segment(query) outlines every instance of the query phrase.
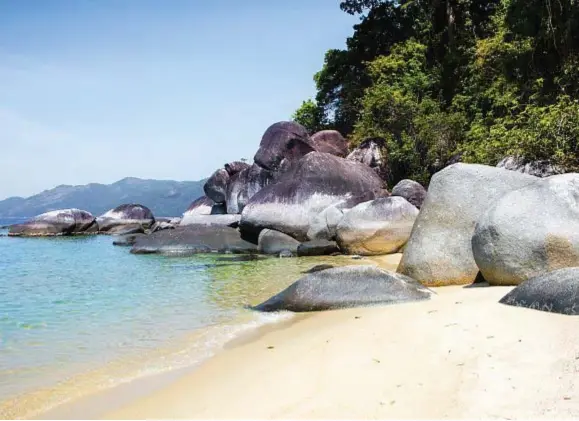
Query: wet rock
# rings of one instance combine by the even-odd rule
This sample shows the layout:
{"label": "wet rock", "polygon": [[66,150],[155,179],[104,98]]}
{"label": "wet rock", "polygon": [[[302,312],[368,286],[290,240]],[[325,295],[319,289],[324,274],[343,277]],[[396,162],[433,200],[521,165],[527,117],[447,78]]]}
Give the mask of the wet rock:
{"label": "wet rock", "polygon": [[150,209],[145,206],[138,204],[123,204],[113,209],[98,217],[97,221],[99,228],[99,232],[104,233],[109,233],[111,230],[116,229],[120,226],[139,224],[145,229],[149,228],[154,224],[155,219]]}
{"label": "wet rock", "polygon": [[334,268],[334,265],[328,264],[319,264],[321,265],[317,265],[307,270],[302,272],[303,273],[313,273],[328,269]]}
{"label": "wet rock", "polygon": [[41,214],[21,224],[16,224],[9,227],[9,236],[46,236],[67,235],[95,233],[98,229],[95,217],[90,213],[86,211],[73,208],[52,211]]}
{"label": "wet rock", "polygon": [[258,252],[264,254],[279,255],[280,252],[288,250],[293,255],[297,254],[297,248],[300,243],[293,238],[283,233],[273,230],[265,229],[261,231],[258,240]]}
{"label": "wet rock", "polygon": [[145,236],[146,235],[141,233],[137,233],[135,234],[131,234],[119,236],[113,241],[113,245],[126,247],[133,246],[136,242],[139,237]]}
{"label": "wet rock", "polygon": [[297,250],[297,254],[299,257],[306,256],[320,256],[331,255],[335,253],[340,251],[336,242],[327,240],[315,240],[304,242],[298,245]]}

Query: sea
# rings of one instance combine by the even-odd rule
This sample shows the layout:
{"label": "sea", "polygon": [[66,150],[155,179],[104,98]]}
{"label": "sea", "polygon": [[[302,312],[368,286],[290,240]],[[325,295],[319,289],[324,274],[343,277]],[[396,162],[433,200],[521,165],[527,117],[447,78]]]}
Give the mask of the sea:
{"label": "sea", "polygon": [[[264,300],[288,286],[315,264],[323,263],[323,258],[299,258],[291,259],[269,258],[247,261],[235,255],[201,255],[185,258],[130,254],[129,249],[112,245],[113,237],[101,235],[45,238],[15,238],[6,236],[7,229],[0,230],[0,418],[30,417],[73,399],[138,378],[196,365],[218,352],[228,341],[266,324],[276,323],[294,317],[289,313],[258,313],[247,308]],[[0,220],[0,226],[21,221],[15,220]]]}

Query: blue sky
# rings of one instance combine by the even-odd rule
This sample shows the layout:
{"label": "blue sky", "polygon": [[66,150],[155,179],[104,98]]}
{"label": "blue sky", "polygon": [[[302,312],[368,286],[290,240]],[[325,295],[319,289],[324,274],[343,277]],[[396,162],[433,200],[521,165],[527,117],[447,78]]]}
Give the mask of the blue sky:
{"label": "blue sky", "polygon": [[27,196],[60,184],[110,183],[127,176],[164,179],[195,180],[203,178],[228,161],[253,157],[265,128],[274,122],[287,119],[303,100],[316,94],[312,76],[322,66],[325,50],[343,47],[357,19],[339,10],[339,0],[155,0],[2,0],[0,6],[0,199],[14,195]]}

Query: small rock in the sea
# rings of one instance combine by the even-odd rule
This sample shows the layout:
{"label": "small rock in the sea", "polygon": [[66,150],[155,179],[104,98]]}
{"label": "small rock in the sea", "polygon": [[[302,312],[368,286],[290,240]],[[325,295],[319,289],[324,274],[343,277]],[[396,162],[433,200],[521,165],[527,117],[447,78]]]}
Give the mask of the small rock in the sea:
{"label": "small rock in the sea", "polygon": [[290,258],[294,257],[294,255],[291,251],[287,250],[284,250],[279,253],[279,258]]}
{"label": "small rock in the sea", "polygon": [[360,319],[360,316],[356,316],[353,318],[357,319]]}
{"label": "small rock in the sea", "polygon": [[380,363],[380,360],[373,358],[373,361],[377,363]]}
{"label": "small rock in the sea", "polygon": [[274,349],[274,346],[268,346],[267,349]]}
{"label": "small rock in the sea", "polygon": [[564,398],[562,399],[567,400],[571,400],[571,397],[569,396],[564,396]]}

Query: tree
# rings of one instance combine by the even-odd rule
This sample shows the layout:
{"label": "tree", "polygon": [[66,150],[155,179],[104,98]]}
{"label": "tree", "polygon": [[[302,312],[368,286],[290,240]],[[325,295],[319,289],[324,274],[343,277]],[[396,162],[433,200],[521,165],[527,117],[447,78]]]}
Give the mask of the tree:
{"label": "tree", "polygon": [[312,100],[310,99],[303,102],[301,106],[296,110],[292,116],[292,120],[300,124],[306,128],[310,134],[312,134],[325,128],[325,121],[324,110],[320,107]]}

